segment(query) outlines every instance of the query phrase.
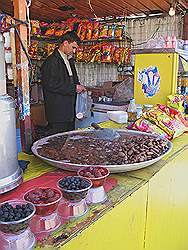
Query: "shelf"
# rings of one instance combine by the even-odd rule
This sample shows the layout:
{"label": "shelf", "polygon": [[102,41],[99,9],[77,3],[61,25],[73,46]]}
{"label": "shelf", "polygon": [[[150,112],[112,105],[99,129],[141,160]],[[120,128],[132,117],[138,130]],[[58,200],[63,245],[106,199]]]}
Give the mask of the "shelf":
{"label": "shelf", "polygon": [[[125,41],[131,42],[132,40],[131,38],[127,37],[123,38],[104,38],[94,39],[86,40],[82,40],[81,43],[97,42],[104,42],[102,41],[106,42],[104,41],[109,42],[127,42]],[[61,38],[60,37],[56,37],[50,36],[52,37],[48,37],[42,36],[44,37],[31,36],[31,39],[34,40],[42,41],[53,42],[59,42],[57,41]]]}

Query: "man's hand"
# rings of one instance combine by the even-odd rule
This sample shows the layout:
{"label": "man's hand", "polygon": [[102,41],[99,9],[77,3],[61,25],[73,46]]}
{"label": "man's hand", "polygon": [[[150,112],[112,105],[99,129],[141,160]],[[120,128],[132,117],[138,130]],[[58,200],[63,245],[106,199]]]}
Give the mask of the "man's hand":
{"label": "man's hand", "polygon": [[82,85],[77,84],[76,87],[76,92],[79,93],[87,91],[86,90],[86,88]]}

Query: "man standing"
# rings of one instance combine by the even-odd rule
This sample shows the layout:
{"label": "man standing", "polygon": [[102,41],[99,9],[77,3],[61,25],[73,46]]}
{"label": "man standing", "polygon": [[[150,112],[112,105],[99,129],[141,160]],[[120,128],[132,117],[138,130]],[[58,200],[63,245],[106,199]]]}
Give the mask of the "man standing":
{"label": "man standing", "polygon": [[62,36],[59,48],[54,51],[46,60],[43,64],[41,70],[43,91],[44,95],[44,99],[46,118],[48,122],[49,134],[54,134],[60,132],[70,131],[75,129],[75,111],[76,93],[79,93],[85,90],[84,86],[80,85],[79,82],[73,58],[72,57],[81,41],[75,32],[71,31],[66,33]]}

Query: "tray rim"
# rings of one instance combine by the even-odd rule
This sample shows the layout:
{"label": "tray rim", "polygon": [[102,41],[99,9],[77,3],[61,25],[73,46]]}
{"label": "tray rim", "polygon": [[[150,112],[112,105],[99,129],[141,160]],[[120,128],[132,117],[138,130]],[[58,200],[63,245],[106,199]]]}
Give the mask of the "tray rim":
{"label": "tray rim", "polygon": [[[154,159],[142,162],[130,164],[114,165],[101,165],[103,164],[98,165],[94,165],[90,164],[86,165],[82,164],[70,163],[62,161],[58,161],[42,156],[38,154],[37,149],[39,146],[44,144],[51,138],[64,135],[68,135],[81,134],[87,132],[91,132],[95,130],[93,129],[85,129],[83,130],[77,130],[59,133],[45,137],[34,142],[31,148],[33,154],[42,160],[55,167],[60,168],[64,170],[71,171],[76,171],[82,167],[95,166],[97,167],[102,166],[108,168],[112,174],[113,173],[126,172],[140,169],[151,165],[157,162],[162,159],[162,158],[168,154],[169,154],[173,147],[173,143],[165,138],[166,142],[167,141],[169,148],[163,155],[159,156]],[[145,135],[154,137],[158,137],[159,136],[151,134],[144,132],[131,130],[123,129],[113,129],[118,132],[140,135]]]}

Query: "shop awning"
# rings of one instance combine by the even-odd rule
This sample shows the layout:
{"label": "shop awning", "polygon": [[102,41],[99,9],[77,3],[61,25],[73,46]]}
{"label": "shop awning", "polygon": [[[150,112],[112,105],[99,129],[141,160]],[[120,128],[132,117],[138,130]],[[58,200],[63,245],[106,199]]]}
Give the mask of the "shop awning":
{"label": "shop awning", "polygon": [[[89,18],[111,16],[126,16],[137,15],[135,16],[163,13],[168,13],[170,7],[174,3],[177,11],[181,11],[182,8],[185,9],[187,8],[186,0],[173,1],[169,0],[147,0],[143,1],[139,0],[131,0],[133,1],[125,0],[71,0],[67,1],[61,0],[31,0],[31,19],[48,20],[53,20],[57,21],[64,20],[71,17],[85,18]],[[13,14],[13,1],[9,0],[0,0],[0,11],[9,14]]]}

